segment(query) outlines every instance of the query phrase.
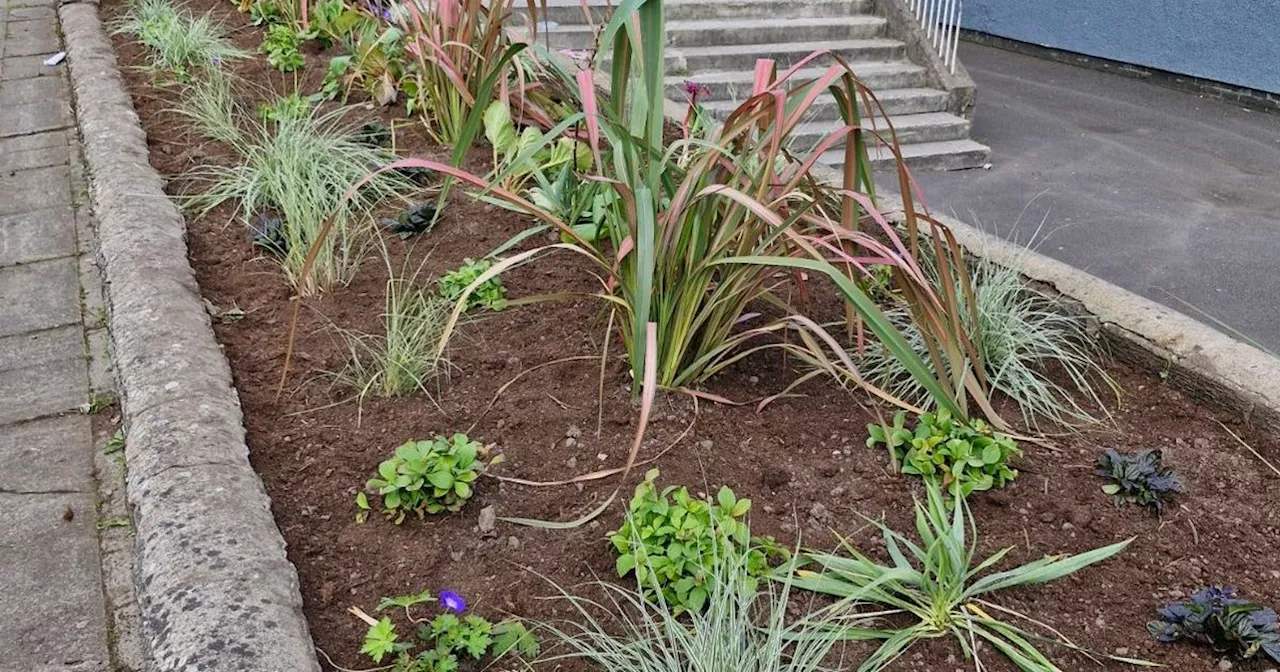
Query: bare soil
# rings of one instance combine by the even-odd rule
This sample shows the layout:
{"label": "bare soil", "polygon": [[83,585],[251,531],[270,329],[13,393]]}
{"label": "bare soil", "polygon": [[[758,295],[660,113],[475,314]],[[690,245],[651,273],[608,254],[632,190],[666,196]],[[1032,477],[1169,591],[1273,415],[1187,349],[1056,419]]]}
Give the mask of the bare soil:
{"label": "bare soil", "polygon": [[[674,393],[661,396],[640,457],[656,460],[620,481],[615,477],[578,486],[532,487],[484,479],[462,512],[396,526],[376,516],[357,525],[352,497],[397,444],[462,430],[506,456],[494,474],[548,482],[624,464],[637,424],[628,375],[611,342],[600,405],[600,361],[606,325],[600,304],[588,300],[551,302],[478,316],[464,326],[450,354],[451,372],[430,395],[356,402],[325,374],[343,368],[345,352],[331,325],[377,334],[387,272],[381,259],[373,256],[353,283],[302,304],[292,365],[279,394],[294,300],[281,272],[249,243],[244,225],[221,211],[189,220],[190,258],[205,297],[220,309],[240,308],[246,317],[214,326],[232,367],[245,414],[251,458],[273,500],[273,511],[299,573],[307,617],[317,646],[344,668],[369,667],[357,652],[367,626],[346,612],[352,604],[371,611],[380,597],[447,588],[465,596],[479,613],[496,619],[506,613],[543,619],[566,616],[548,580],[568,586],[613,573],[605,534],[618,526],[624,509],[617,503],[596,521],[574,530],[548,531],[501,522],[492,536],[477,531],[478,512],[492,505],[499,515],[568,521],[594,509],[619,486],[624,500],[649,465],[661,468],[662,480],[710,493],[723,484],[754,500],[752,532],[821,548],[834,546],[833,529],[864,549],[878,549],[878,538],[857,514],[884,519],[905,532],[918,482],[888,473],[884,452],[864,448],[865,426],[877,416],[866,400],[828,383],[807,384],[801,397],[780,400],[764,409],[701,402]],[[1157,607],[1212,582],[1232,585],[1262,604],[1280,605],[1280,482],[1216,423],[1219,419],[1272,460],[1280,463],[1280,443],[1235,418],[1218,416],[1170,388],[1156,375],[1107,362],[1125,394],[1111,408],[1114,424],[1053,438],[1054,448],[1027,443],[1016,483],[971,500],[985,553],[1012,545],[1007,567],[1051,554],[1081,552],[1133,536],[1135,542],[1118,558],[1045,586],[1010,591],[997,597],[999,604],[1035,617],[1096,652],[1147,658],[1183,672],[1218,669],[1211,651],[1187,645],[1156,645],[1144,630]],[[421,265],[427,283],[468,257],[479,258],[530,224],[524,217],[457,197],[436,231],[404,243],[389,238],[396,264]],[[117,35],[116,45],[159,172],[173,176],[210,161],[228,161],[229,150],[197,136],[172,109],[174,87],[157,87],[143,70],[139,47]],[[1114,508],[1093,471],[1094,458],[1106,446],[1125,450],[1158,447],[1186,481],[1186,491],[1161,519],[1137,508]],[[799,371],[775,356],[760,355],[718,377],[706,391],[748,402],[781,390]],[[504,281],[512,298],[559,290],[592,291],[596,280],[566,256],[511,272]],[[276,93],[317,91],[328,58],[311,50],[304,72],[282,76],[257,58],[236,65],[238,74]],[[968,668],[953,641],[941,639],[917,647],[892,667],[945,672]],[[222,16],[243,48],[256,50],[261,35],[227,2],[194,0],[189,7]],[[398,127],[397,144],[404,153],[444,157],[412,123]],[[1050,647],[1050,654],[1064,670],[1097,669],[1087,658]],[[102,12],[107,21],[123,12],[123,0],[104,0]],[[355,113],[391,121],[400,114],[394,109]],[[1013,668],[987,649],[989,670]],[[1276,666],[1255,662],[1235,669],[1261,670]],[[866,650],[854,647],[845,660],[859,661]],[[176,178],[170,190],[177,194],[191,186]],[[482,168],[488,150],[480,148],[473,157]],[[518,378],[489,408],[500,388]]]}

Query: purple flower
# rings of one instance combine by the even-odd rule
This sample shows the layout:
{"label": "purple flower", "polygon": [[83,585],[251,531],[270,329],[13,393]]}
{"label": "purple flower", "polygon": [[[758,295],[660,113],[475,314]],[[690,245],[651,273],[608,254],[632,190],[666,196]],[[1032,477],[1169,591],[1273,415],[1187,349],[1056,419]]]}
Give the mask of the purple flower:
{"label": "purple flower", "polygon": [[215,66],[220,66],[222,62],[221,56],[215,55],[210,58],[211,64]]}
{"label": "purple flower", "polygon": [[457,613],[463,613],[466,609],[466,601],[459,595],[452,591],[443,591],[438,595],[438,600],[445,609]]}
{"label": "purple flower", "polygon": [[711,89],[707,86],[690,80],[685,82],[684,87],[686,93],[689,97],[691,101],[696,101],[697,97],[701,95],[708,95],[711,93]]}
{"label": "purple flower", "polygon": [[389,9],[385,8],[381,10],[381,16],[385,22],[393,22],[393,15]]}

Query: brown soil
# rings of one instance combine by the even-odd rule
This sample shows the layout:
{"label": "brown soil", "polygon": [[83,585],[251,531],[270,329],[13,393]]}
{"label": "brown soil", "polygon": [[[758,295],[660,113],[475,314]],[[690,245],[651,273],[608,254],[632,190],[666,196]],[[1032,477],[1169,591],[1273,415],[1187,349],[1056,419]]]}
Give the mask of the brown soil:
{"label": "brown soil", "polygon": [[[452,372],[433,395],[356,403],[322,374],[343,368],[344,350],[327,325],[377,333],[387,270],[373,257],[352,285],[305,302],[285,393],[277,397],[290,321],[291,291],[272,262],[259,256],[226,211],[189,221],[190,256],[205,296],[215,306],[245,310],[245,319],[215,326],[231,364],[245,413],[252,460],[273,500],[273,510],[298,573],[315,644],[345,668],[369,666],[357,653],[366,626],[346,612],[352,604],[370,611],[381,596],[450,589],[465,595],[481,615],[565,616],[563,605],[537,598],[555,593],[547,579],[566,586],[612,573],[613,559],[603,538],[619,524],[623,508],[615,504],[596,522],[570,531],[548,531],[499,522],[496,536],[485,538],[476,531],[478,511],[491,504],[500,515],[568,521],[596,508],[618,486],[627,494],[643,473],[576,486],[526,487],[485,478],[461,513],[395,526],[376,516],[363,525],[354,523],[353,495],[394,447],[407,440],[464,431],[506,455],[496,474],[546,482],[624,463],[637,424],[626,371],[615,357],[605,369],[603,409],[597,404],[600,350],[606,326],[599,305],[588,301],[547,303],[485,315],[465,325],[450,355]],[[1231,584],[1259,602],[1279,605],[1280,483],[1214,422],[1219,418],[1272,460],[1280,461],[1278,442],[1233,418],[1216,416],[1146,373],[1108,364],[1125,393],[1113,426],[1055,439],[1056,451],[1028,443],[1016,484],[972,498],[984,552],[1014,546],[1005,564],[1025,562],[1047,554],[1079,552],[1135,536],[1124,555],[1054,583],[1000,594],[998,603],[1040,619],[1095,651],[1147,658],[1181,671],[1217,669],[1210,651],[1185,645],[1157,646],[1144,630],[1156,607],[1211,582]],[[905,532],[917,482],[888,474],[883,452],[864,449],[865,426],[875,415],[858,397],[828,384],[809,384],[804,397],[780,400],[758,414],[752,405],[693,404],[688,396],[662,395],[640,458],[649,459],[677,441],[657,462],[664,483],[682,483],[710,493],[723,484],[754,500],[752,531],[818,547],[832,547],[831,527],[866,549],[878,548],[878,538],[855,514],[881,517]],[[152,86],[136,46],[117,36],[116,45],[151,145],[153,165],[168,176],[228,156],[225,149],[194,135],[172,111],[173,90]],[[396,260],[422,261],[427,283],[466,257],[478,258],[529,224],[519,216],[457,198],[437,230],[406,246],[392,239]],[[1103,448],[1159,448],[1187,481],[1187,491],[1161,520],[1138,509],[1113,507],[1092,471],[1095,455]],[[778,391],[797,373],[775,357],[757,356],[716,379],[709,391],[742,401]],[[563,289],[590,291],[595,280],[564,257],[512,272],[505,279],[511,298]],[[952,671],[966,666],[953,642],[944,639],[921,645],[892,668]],[[254,50],[261,37],[227,2],[195,0],[193,10],[212,10],[232,26],[239,45]],[[276,92],[290,92],[295,77],[274,72],[259,59],[237,66],[239,74]],[[312,52],[299,78],[305,94],[317,90],[327,59]],[[398,141],[410,151],[443,157],[410,123]],[[1095,669],[1085,658],[1050,649],[1063,670]],[[107,0],[102,11],[108,21],[122,12],[122,0]],[[485,412],[501,385],[540,365],[515,383]],[[992,671],[1012,668],[994,653],[986,661]],[[391,110],[367,113],[393,120]]]}

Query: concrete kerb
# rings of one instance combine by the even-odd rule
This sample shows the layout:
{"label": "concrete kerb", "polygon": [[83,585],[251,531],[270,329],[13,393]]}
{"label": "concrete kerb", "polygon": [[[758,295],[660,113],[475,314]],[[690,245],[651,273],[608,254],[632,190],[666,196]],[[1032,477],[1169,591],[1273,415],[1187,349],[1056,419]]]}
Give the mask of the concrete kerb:
{"label": "concrete kerb", "polygon": [[94,213],[97,220],[108,319],[127,441],[129,511],[136,534],[135,581],[145,637],[154,668],[160,672],[318,672],[319,667],[303,613],[296,571],[289,561],[260,479],[249,464],[240,405],[187,259],[184,218],[163,192],[163,181],[149,164],[144,135],[93,3],[75,3],[59,7]]}

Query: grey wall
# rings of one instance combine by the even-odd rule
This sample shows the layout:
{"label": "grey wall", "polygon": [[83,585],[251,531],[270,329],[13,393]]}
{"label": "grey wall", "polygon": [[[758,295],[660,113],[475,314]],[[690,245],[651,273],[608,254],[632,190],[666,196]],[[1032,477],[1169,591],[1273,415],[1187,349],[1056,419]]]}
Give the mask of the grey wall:
{"label": "grey wall", "polygon": [[962,23],[965,28],[1002,37],[1280,94],[1280,0],[965,0]]}

